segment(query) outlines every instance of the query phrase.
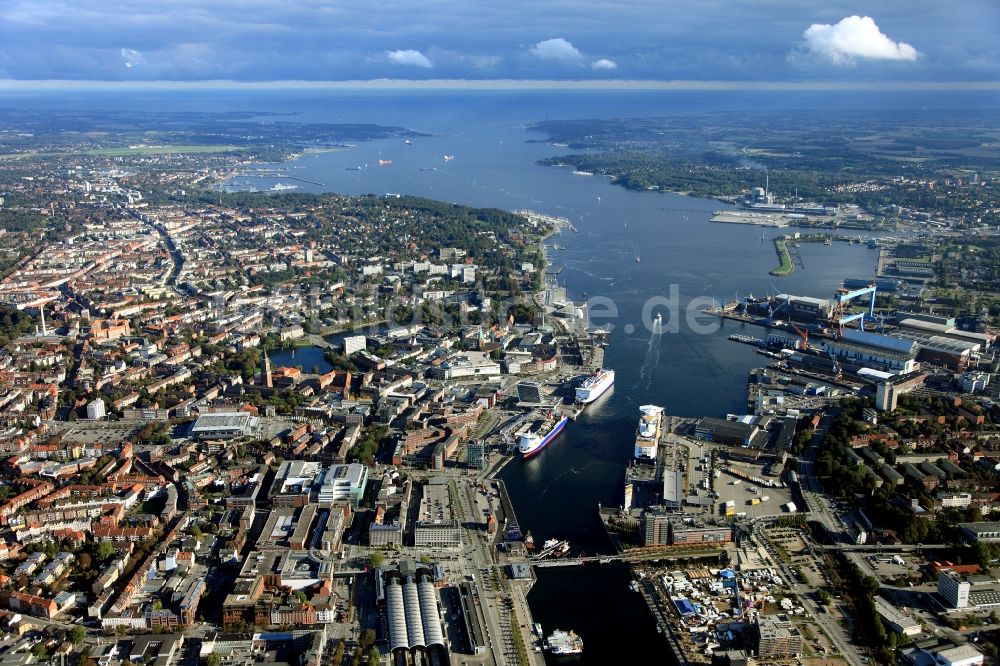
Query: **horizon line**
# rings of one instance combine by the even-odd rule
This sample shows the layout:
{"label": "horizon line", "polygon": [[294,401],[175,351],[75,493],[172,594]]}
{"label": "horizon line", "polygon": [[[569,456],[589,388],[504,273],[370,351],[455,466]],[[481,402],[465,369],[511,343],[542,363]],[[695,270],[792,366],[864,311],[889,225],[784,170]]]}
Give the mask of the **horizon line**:
{"label": "horizon line", "polygon": [[617,79],[404,79],[379,78],[346,80],[299,80],[295,79],[250,81],[215,79],[185,81],[169,80],[128,81],[116,80],[58,79],[0,79],[0,91],[63,91],[198,90],[460,90],[480,91],[531,90],[562,91],[587,90],[652,91],[688,90],[751,91],[954,91],[1000,91],[1000,81],[772,81]]}

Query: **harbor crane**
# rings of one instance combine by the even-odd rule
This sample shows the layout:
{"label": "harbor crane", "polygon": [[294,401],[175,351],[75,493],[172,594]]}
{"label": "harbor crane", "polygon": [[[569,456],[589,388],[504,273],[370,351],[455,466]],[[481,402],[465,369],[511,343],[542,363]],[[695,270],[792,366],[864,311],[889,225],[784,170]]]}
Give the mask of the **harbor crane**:
{"label": "harbor crane", "polygon": [[809,334],[807,330],[799,328],[790,318],[789,323],[790,327],[801,337],[800,349],[805,351],[810,349],[809,340]]}
{"label": "harbor crane", "polygon": [[774,325],[774,315],[778,313],[782,308],[787,308],[789,304],[788,300],[783,301],[776,307],[772,306],[769,302],[768,309],[768,325]]}

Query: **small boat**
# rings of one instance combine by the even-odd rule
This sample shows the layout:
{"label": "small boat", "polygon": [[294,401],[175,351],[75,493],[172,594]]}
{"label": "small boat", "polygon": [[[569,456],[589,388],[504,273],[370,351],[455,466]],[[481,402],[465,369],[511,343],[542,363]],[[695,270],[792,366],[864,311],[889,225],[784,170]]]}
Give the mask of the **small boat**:
{"label": "small boat", "polygon": [[361,171],[363,167],[359,166],[355,166],[353,167],[346,167],[345,170],[354,171]]}
{"label": "small boat", "polygon": [[456,157],[453,155],[444,155],[443,159],[447,162],[450,161],[451,161]]}
{"label": "small boat", "polygon": [[392,164],[392,160],[390,159],[379,159],[378,162],[379,166],[387,166]]}
{"label": "small boat", "polygon": [[413,145],[413,144],[412,140],[408,139],[407,139],[404,141],[405,145]]}

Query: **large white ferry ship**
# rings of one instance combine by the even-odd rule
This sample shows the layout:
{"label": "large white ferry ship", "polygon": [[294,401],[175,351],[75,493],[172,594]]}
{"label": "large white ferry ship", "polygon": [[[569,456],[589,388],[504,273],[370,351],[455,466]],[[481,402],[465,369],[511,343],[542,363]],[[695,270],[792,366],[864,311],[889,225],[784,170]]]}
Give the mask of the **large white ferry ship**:
{"label": "large white ferry ship", "polygon": [[657,450],[661,432],[661,425],[664,408],[653,405],[645,405],[640,407],[640,418],[638,426],[634,452],[635,458],[656,460]]}
{"label": "large white ferry ship", "polygon": [[550,416],[534,422],[527,431],[521,434],[519,441],[519,451],[526,459],[538,453],[554,439],[564,428],[568,420],[566,416]]}
{"label": "large white ferry ship", "polygon": [[575,395],[576,402],[584,405],[593,402],[609,389],[613,385],[615,377],[615,370],[602,369],[588,376],[576,390]]}

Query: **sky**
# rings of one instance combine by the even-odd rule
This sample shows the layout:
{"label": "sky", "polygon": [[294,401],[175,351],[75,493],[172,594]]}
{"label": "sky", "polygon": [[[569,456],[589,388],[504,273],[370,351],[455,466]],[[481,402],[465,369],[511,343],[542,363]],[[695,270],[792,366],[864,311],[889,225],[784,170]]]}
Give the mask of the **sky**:
{"label": "sky", "polygon": [[0,4],[0,79],[19,81],[49,80],[138,82],[161,81],[337,81],[383,79],[438,80],[587,80],[835,82],[1000,82],[1000,0],[543,0],[3,0]]}

